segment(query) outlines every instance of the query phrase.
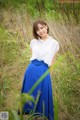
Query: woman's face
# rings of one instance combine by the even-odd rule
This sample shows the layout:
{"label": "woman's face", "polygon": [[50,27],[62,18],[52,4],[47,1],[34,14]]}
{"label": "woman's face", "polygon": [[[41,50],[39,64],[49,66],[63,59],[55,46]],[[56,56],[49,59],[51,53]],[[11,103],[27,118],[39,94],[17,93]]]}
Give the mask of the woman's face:
{"label": "woman's face", "polygon": [[38,24],[38,30],[36,32],[40,38],[45,38],[47,35],[47,31],[48,27],[44,25]]}

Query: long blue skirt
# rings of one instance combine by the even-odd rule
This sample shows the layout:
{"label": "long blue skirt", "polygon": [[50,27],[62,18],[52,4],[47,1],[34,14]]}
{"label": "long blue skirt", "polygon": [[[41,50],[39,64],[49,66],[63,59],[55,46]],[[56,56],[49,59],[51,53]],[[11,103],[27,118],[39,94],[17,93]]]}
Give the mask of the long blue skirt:
{"label": "long blue skirt", "polygon": [[[43,115],[43,108],[44,110],[44,117],[45,115],[48,119],[49,120],[54,120],[54,116],[53,101],[52,90],[51,81],[50,72],[44,79],[35,89],[32,93],[32,95],[36,101],[36,98],[39,92],[40,92],[39,100],[38,100],[35,112],[36,114],[38,113],[42,113]],[[32,60],[28,66],[25,72],[22,85],[21,93],[28,93],[29,91],[36,82],[48,69],[49,68],[47,64],[42,61],[40,61],[36,59],[34,60]],[[27,103],[26,103],[23,108],[23,113],[30,113],[30,111],[34,109],[34,103],[31,104],[31,105]]]}

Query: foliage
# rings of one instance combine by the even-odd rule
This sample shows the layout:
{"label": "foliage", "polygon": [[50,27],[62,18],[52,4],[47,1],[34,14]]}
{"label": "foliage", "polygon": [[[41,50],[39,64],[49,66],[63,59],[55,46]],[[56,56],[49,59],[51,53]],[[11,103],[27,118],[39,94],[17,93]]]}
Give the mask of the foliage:
{"label": "foliage", "polygon": [[[80,83],[80,63],[79,58],[80,54],[79,53],[80,49],[79,44],[80,44],[79,39],[79,27],[77,23],[79,23],[80,22],[79,18],[80,18],[79,10],[80,8],[79,3],[73,4],[64,4],[56,3],[56,1],[50,0],[44,0],[44,4],[42,0],[30,0],[6,0],[0,0],[0,11],[1,9],[0,16],[0,47],[0,72],[1,70],[0,77],[1,77],[0,84],[0,111],[4,111],[5,110],[9,111],[10,116],[10,120],[15,119],[13,120],[19,119],[18,115],[17,114],[17,105],[15,102],[16,96],[19,95],[19,92],[21,88],[21,81],[24,71],[25,70],[27,65],[28,65],[31,54],[29,44],[31,37],[31,32],[32,22],[37,18],[42,18],[48,20],[51,30],[51,35],[60,40],[61,50],[57,57],[57,60],[55,64],[51,70],[52,78],[53,92],[54,96],[54,100],[55,120],[59,119],[60,120],[67,120],[65,119],[72,120],[79,120],[80,114]],[[49,71],[46,72],[33,87],[31,91],[30,89],[30,94],[48,73]],[[65,28],[62,23],[60,29],[59,27],[60,24],[54,22],[58,20],[62,20],[65,25]],[[28,119],[34,119],[34,111],[31,111],[31,113],[28,117]],[[44,102],[43,104],[43,114],[44,112]],[[29,96],[25,95],[28,100]],[[35,100],[35,104],[37,104],[38,98],[36,102]],[[76,24],[73,24],[75,20]],[[21,29],[23,31],[18,31]],[[26,28],[25,30],[25,26],[27,26]],[[1,17],[2,14],[2,19]],[[27,19],[27,24],[26,22]],[[32,100],[31,96],[30,97]],[[20,100],[19,103],[21,102]],[[58,24],[58,28],[57,25]]]}
{"label": "foliage", "polygon": [[[73,19],[77,22],[75,23],[78,23],[80,19],[79,9],[80,11],[80,3],[73,3],[75,2],[71,3],[61,3],[57,0],[58,1],[52,0],[43,0],[45,1],[41,0],[33,0],[35,1],[31,0],[7,0],[7,3],[6,0],[2,0],[0,1],[1,5],[0,6],[3,7],[7,8],[11,6],[12,6],[16,9],[21,9],[21,8],[25,9],[26,7],[26,10],[31,16],[36,17],[34,16],[40,17],[38,16],[44,17],[42,16],[47,17],[45,16],[46,14],[49,18],[53,18],[58,20],[61,19],[67,20],[65,19],[70,20],[72,19],[70,18],[75,18]],[[56,17],[57,15],[57,19]],[[54,14],[55,13],[57,14]]]}

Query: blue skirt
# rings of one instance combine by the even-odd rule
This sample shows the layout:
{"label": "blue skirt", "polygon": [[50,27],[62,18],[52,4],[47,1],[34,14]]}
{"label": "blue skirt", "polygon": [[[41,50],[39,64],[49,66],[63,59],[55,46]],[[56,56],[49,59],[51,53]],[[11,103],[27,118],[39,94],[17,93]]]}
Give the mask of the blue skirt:
{"label": "blue skirt", "polygon": [[[35,89],[32,93],[32,95],[34,98],[35,100],[39,92],[40,92],[39,100],[38,101],[35,112],[36,114],[38,113],[42,113],[43,115],[43,108],[44,110],[44,117],[45,115],[48,119],[49,120],[54,120],[54,116],[53,105],[53,101],[52,90],[51,81],[50,72],[44,79]],[[49,68],[47,64],[42,61],[40,61],[36,59],[34,60],[32,60],[28,66],[25,72],[22,85],[21,93],[28,93],[29,91],[36,82]],[[34,104],[33,102],[30,106],[28,103],[26,103],[23,108],[23,113],[26,113],[24,114],[30,113],[30,111],[34,109]],[[44,109],[43,107],[44,105]]]}

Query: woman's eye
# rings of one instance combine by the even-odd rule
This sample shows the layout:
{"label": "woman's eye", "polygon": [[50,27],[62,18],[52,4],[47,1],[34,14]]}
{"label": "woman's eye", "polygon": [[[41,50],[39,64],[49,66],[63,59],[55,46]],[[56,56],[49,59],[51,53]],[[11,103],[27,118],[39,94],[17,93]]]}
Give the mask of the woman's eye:
{"label": "woman's eye", "polygon": [[36,30],[38,31],[35,32],[39,32],[41,28],[42,29],[44,28],[42,27]]}

